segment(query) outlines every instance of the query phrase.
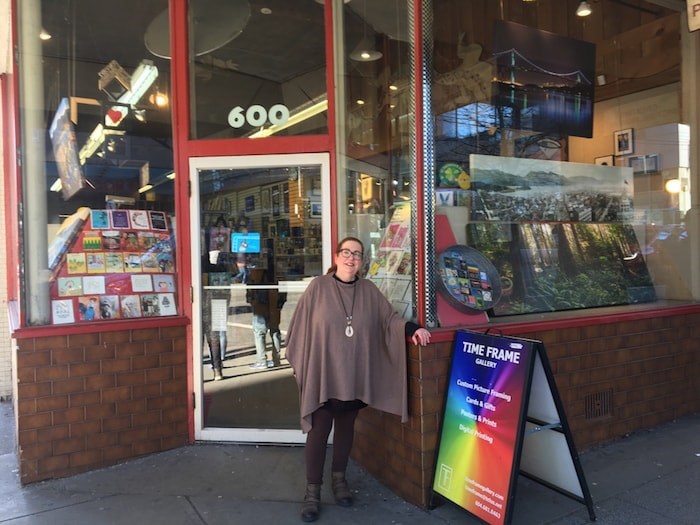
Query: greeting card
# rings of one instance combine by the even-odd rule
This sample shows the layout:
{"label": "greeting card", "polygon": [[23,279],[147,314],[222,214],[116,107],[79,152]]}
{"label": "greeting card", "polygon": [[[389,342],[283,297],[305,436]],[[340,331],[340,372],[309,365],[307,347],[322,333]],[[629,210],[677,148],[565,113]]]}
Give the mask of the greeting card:
{"label": "greeting card", "polygon": [[75,321],[73,299],[52,300],[52,314],[53,324],[61,324],[74,323]]}
{"label": "greeting card", "polygon": [[129,219],[129,215],[127,210],[111,210],[111,222],[112,228],[119,229],[128,229],[130,226]]}
{"label": "greeting card", "polygon": [[140,300],[138,295],[126,295],[120,297],[120,302],[122,317],[127,318],[134,318],[141,317],[141,305]]}
{"label": "greeting card", "polygon": [[78,296],[83,294],[82,287],[82,281],[80,277],[59,277],[58,280],[58,296]]}
{"label": "greeting card", "polygon": [[67,271],[70,274],[74,274],[87,273],[86,261],[84,253],[69,253],[66,255]]}

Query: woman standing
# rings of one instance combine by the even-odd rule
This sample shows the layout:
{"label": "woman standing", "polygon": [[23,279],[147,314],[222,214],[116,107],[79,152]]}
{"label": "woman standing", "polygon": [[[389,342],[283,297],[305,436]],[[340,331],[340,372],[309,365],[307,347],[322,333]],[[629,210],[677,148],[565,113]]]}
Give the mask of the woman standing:
{"label": "woman standing", "polygon": [[348,236],[338,244],[333,265],[326,275],[314,279],[301,297],[289,325],[286,356],[294,370],[300,393],[301,428],[307,435],[305,454],[307,485],[301,515],[303,521],[310,522],[318,519],[321,488],[327,443],[331,428],[335,424],[332,466],[332,489],[337,505],[348,506],[353,504],[352,495],[344,477],[353,442],[355,420],[360,409],[369,406],[402,416],[402,421],[407,421],[407,400],[405,339],[410,336],[415,344],[426,345],[430,339],[430,333],[414,323],[403,320],[373,283],[358,276],[364,254],[362,241]]}

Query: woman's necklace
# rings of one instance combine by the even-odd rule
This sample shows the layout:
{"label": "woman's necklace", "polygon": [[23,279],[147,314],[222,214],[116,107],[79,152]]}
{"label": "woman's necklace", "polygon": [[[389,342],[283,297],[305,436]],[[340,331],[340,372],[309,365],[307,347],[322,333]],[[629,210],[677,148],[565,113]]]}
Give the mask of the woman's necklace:
{"label": "woman's necklace", "polygon": [[352,326],[353,313],[354,309],[356,289],[355,282],[353,282],[353,295],[351,308],[349,315],[345,305],[345,304],[340,291],[340,288],[335,278],[334,279],[336,290],[346,316],[346,322],[345,335],[349,338],[354,336],[354,330]]}

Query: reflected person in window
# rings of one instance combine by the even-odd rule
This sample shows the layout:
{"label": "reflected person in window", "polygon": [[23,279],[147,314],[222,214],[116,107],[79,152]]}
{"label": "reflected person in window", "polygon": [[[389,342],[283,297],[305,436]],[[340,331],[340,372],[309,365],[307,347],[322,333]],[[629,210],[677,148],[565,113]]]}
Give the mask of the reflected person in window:
{"label": "reflected person in window", "polygon": [[320,495],[328,436],[333,426],[332,488],[335,500],[341,506],[353,505],[353,498],[346,481],[345,474],[353,442],[355,421],[360,409],[368,406],[401,416],[407,422],[406,338],[410,337],[414,344],[425,345],[430,341],[430,333],[414,323],[403,319],[374,284],[358,275],[363,263],[364,246],[358,238],[347,237],[337,245],[333,265],[326,275],[313,279],[300,298],[289,325],[286,356],[293,368],[300,393],[301,428],[307,435],[305,454],[307,484],[301,515],[303,521],[315,521],[319,516]]}
{"label": "reflected person in window", "polygon": [[[280,293],[277,287],[272,284],[274,280],[268,275],[273,271],[262,269],[252,269],[249,284],[253,286],[247,289],[246,298],[252,307],[252,325],[254,334],[256,351],[256,361],[249,367],[253,369],[264,369],[281,366],[281,341],[280,322],[281,310],[286,300],[286,293]],[[266,337],[268,330],[272,343],[272,360],[267,361],[266,346]]]}
{"label": "reflected person in window", "polygon": [[227,275],[225,266],[219,262],[219,252],[213,251],[202,256],[201,265],[203,287],[202,312],[203,332],[209,347],[210,358],[215,382],[224,379],[223,372],[223,362],[225,357],[227,342],[227,331],[213,325],[214,307],[213,300],[224,300],[225,315],[227,318],[231,294],[229,289],[214,288],[215,285],[220,287],[221,282],[214,283],[214,276]]}

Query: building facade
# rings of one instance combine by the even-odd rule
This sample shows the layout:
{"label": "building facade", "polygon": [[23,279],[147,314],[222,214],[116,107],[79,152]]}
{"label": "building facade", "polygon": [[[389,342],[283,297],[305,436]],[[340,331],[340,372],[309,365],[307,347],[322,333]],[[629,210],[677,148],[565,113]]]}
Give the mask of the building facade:
{"label": "building facade", "polygon": [[[427,506],[455,330],[466,327],[541,340],[545,345],[578,447],[585,447],[698,410],[698,360],[692,328],[699,316],[697,183],[697,32],[690,31],[684,2],[597,2],[590,17],[576,16],[578,2],[289,0],[89,2],[10,1],[12,57],[1,76],[8,311],[15,345],[12,373],[22,483],[72,474],[197,441],[301,443],[295,382],[286,361],[275,361],[294,307],[307,282],[329,267],[335,242],[348,234],[362,239],[366,253],[365,277],[374,281],[403,316],[434,328],[433,343],[425,349],[408,348],[410,423],[370,409],[360,414],[355,458],[407,500]],[[260,316],[260,304],[275,305],[267,316]]]}

